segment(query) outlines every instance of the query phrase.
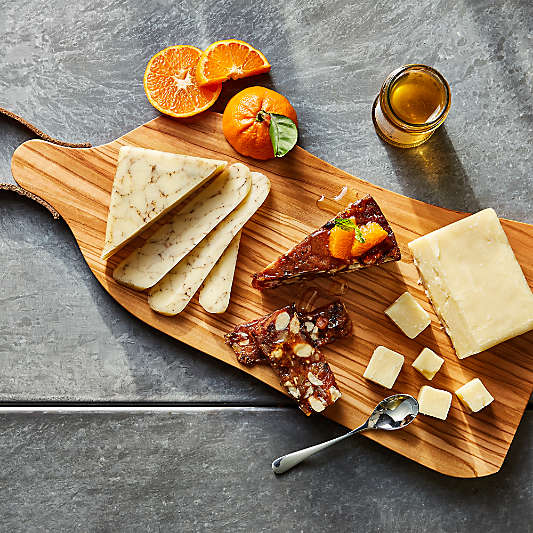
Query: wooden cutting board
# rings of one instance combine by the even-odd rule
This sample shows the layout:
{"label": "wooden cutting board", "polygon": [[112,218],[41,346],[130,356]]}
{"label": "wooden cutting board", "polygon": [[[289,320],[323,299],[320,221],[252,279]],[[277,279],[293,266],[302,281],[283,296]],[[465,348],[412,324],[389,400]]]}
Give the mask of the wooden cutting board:
{"label": "wooden cutting board", "polygon": [[[260,162],[240,156],[226,143],[221,130],[221,114],[206,113],[196,118],[182,121],[159,117],[108,144],[86,149],[65,148],[39,140],[31,140],[18,147],[12,158],[12,174],[20,185],[50,203],[68,223],[90,268],[103,286],[119,303],[140,319],[175,338],[247,372],[276,389],[282,390],[270,368],[260,366],[250,369],[240,366],[223,340],[223,334],[239,323],[253,319],[295,300],[300,303],[312,294],[312,286],[320,289],[323,303],[341,295],[354,322],[354,336],[324,348],[343,394],[342,399],[324,412],[326,416],[352,429],[362,423],[381,399],[395,392],[409,393],[416,397],[421,386],[429,383],[410,366],[423,347],[428,346],[447,360],[430,385],[452,391],[473,378],[478,376],[495,398],[494,404],[477,414],[467,414],[454,395],[448,418],[445,422],[422,415],[405,430],[397,432],[366,432],[366,436],[411,459],[445,474],[461,477],[486,476],[500,469],[533,388],[533,332],[504,343],[484,353],[459,361],[420,285],[407,245],[413,239],[461,218],[466,215],[426,204],[383,189],[354,177],[298,148],[281,160]],[[227,312],[221,315],[209,315],[199,305],[196,297],[183,313],[176,317],[164,317],[151,311],[143,294],[118,285],[110,275],[118,262],[144,241],[142,235],[108,261],[101,260],[108,208],[118,152],[121,145],[131,145],[171,152],[243,162],[253,170],[265,173],[272,182],[271,195],[245,228],[240,250],[231,304]],[[331,217],[316,205],[320,195],[333,197],[346,185],[362,195],[369,193],[374,196],[394,230],[403,256],[402,261],[353,273],[259,293],[251,287],[249,277]],[[385,307],[407,289],[432,316],[432,325],[414,340],[408,339],[384,314]],[[361,376],[376,345],[384,345],[405,354],[405,364],[392,392],[367,381]],[[529,283],[533,285],[533,226],[502,219],[502,224]]]}

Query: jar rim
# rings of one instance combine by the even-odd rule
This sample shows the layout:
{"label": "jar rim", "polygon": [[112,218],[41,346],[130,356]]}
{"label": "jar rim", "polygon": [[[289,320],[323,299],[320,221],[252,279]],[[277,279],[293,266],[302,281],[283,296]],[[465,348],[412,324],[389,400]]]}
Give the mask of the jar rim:
{"label": "jar rim", "polygon": [[[438,123],[446,115],[449,110],[451,97],[451,93],[449,85],[443,75],[432,67],[422,64],[407,64],[392,72],[386,82],[386,94],[387,106],[394,117],[401,124],[416,128],[426,128],[431,127]],[[390,91],[399,77],[409,70],[425,70],[440,82],[444,88],[446,99],[445,104],[442,110],[436,118],[430,122],[426,122],[421,124],[416,124],[408,122],[400,117],[396,114],[390,100]]]}

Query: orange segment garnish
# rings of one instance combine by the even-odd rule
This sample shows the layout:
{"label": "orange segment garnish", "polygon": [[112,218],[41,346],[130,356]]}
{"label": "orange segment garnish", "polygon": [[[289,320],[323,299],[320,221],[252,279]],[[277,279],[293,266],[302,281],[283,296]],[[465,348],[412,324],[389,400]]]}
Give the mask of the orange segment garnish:
{"label": "orange segment garnish", "polygon": [[197,68],[197,77],[198,81],[201,86],[222,82],[229,79],[236,79],[268,72],[272,68],[265,56],[246,42],[234,39],[216,41],[206,49],[198,63]]}
{"label": "orange segment garnish", "polygon": [[389,235],[377,222],[370,222],[364,225],[358,226],[366,242],[362,243],[355,239],[354,239],[351,251],[351,256],[356,257],[363,255],[367,251],[381,242]]}
{"label": "orange segment garnish", "polygon": [[185,117],[194,115],[208,109],[217,99],[221,90],[221,84],[215,84],[204,87],[200,87],[196,77],[196,68],[202,53],[200,49],[186,45],[167,47],[152,57],[147,66],[143,82],[146,94],[151,104],[162,113],[175,117]]}
{"label": "orange segment garnish", "polygon": [[334,226],[330,231],[329,242],[329,250],[331,255],[336,258],[346,260],[350,257],[353,243],[354,243],[354,230],[345,230],[338,226]]}

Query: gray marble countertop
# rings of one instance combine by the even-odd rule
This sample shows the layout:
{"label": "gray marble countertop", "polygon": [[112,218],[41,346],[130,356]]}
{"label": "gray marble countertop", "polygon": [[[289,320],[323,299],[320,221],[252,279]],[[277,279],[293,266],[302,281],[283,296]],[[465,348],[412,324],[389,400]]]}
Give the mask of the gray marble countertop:
{"label": "gray marble countertop", "polygon": [[[340,434],[343,429],[326,420],[303,418],[287,399],[244,374],[158,333],[124,311],[99,285],[85,263],[65,222],[53,220],[44,208],[11,192],[0,192],[0,447],[3,460],[0,493],[3,504],[0,531],[405,531],[531,531],[533,411],[526,412],[501,473],[476,481],[442,477],[362,438],[345,443],[281,479],[270,474],[269,463],[278,454]],[[105,143],[158,115],[143,95],[142,76],[148,58],[167,45],[183,43],[203,47],[220,38],[239,37],[260,48],[274,65],[270,74],[226,84],[214,109],[220,111],[235,92],[251,84],[267,85],[286,95],[295,105],[300,121],[300,145],[334,165],[378,185],[447,208],[470,211],[492,206],[500,216],[533,223],[531,142],[533,126],[532,4],[528,1],[355,2],[298,0],[251,2],[198,2],[97,0],[76,2],[0,0],[0,106],[21,115],[53,136],[72,142]],[[444,74],[452,87],[452,108],[445,126],[426,144],[414,150],[397,150],[381,142],[372,128],[370,105],[387,73],[409,61],[433,65]],[[11,181],[10,160],[13,150],[31,135],[12,120],[0,118],[0,181]],[[106,405],[107,412],[53,413],[9,412],[8,405],[68,404]],[[115,412],[112,404],[173,406],[175,413]]]}

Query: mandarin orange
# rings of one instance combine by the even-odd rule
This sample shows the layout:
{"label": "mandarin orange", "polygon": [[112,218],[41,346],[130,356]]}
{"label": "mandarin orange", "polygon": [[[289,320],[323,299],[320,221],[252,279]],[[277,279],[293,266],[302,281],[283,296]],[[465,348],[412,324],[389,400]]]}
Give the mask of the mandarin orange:
{"label": "mandarin orange", "polygon": [[223,115],[223,131],[227,140],[236,151],[243,155],[261,160],[275,158],[269,131],[270,123],[270,116],[266,113],[273,113],[287,116],[297,125],[297,116],[293,107],[283,95],[264,87],[255,86],[245,89],[238,93],[228,102]]}
{"label": "mandarin orange", "polygon": [[229,79],[237,79],[268,72],[272,68],[263,54],[244,41],[233,39],[228,39],[215,42],[208,47],[203,53],[197,65],[197,77],[198,81],[201,86],[215,83],[219,83]]}
{"label": "mandarin orange", "polygon": [[147,65],[143,81],[145,92],[151,104],[162,113],[175,117],[188,117],[199,113],[210,107],[217,99],[221,90],[221,84],[214,84],[204,87],[200,87],[196,78],[196,69],[198,61],[202,54],[201,50],[195,47],[186,45],[170,46],[153,56]]}

